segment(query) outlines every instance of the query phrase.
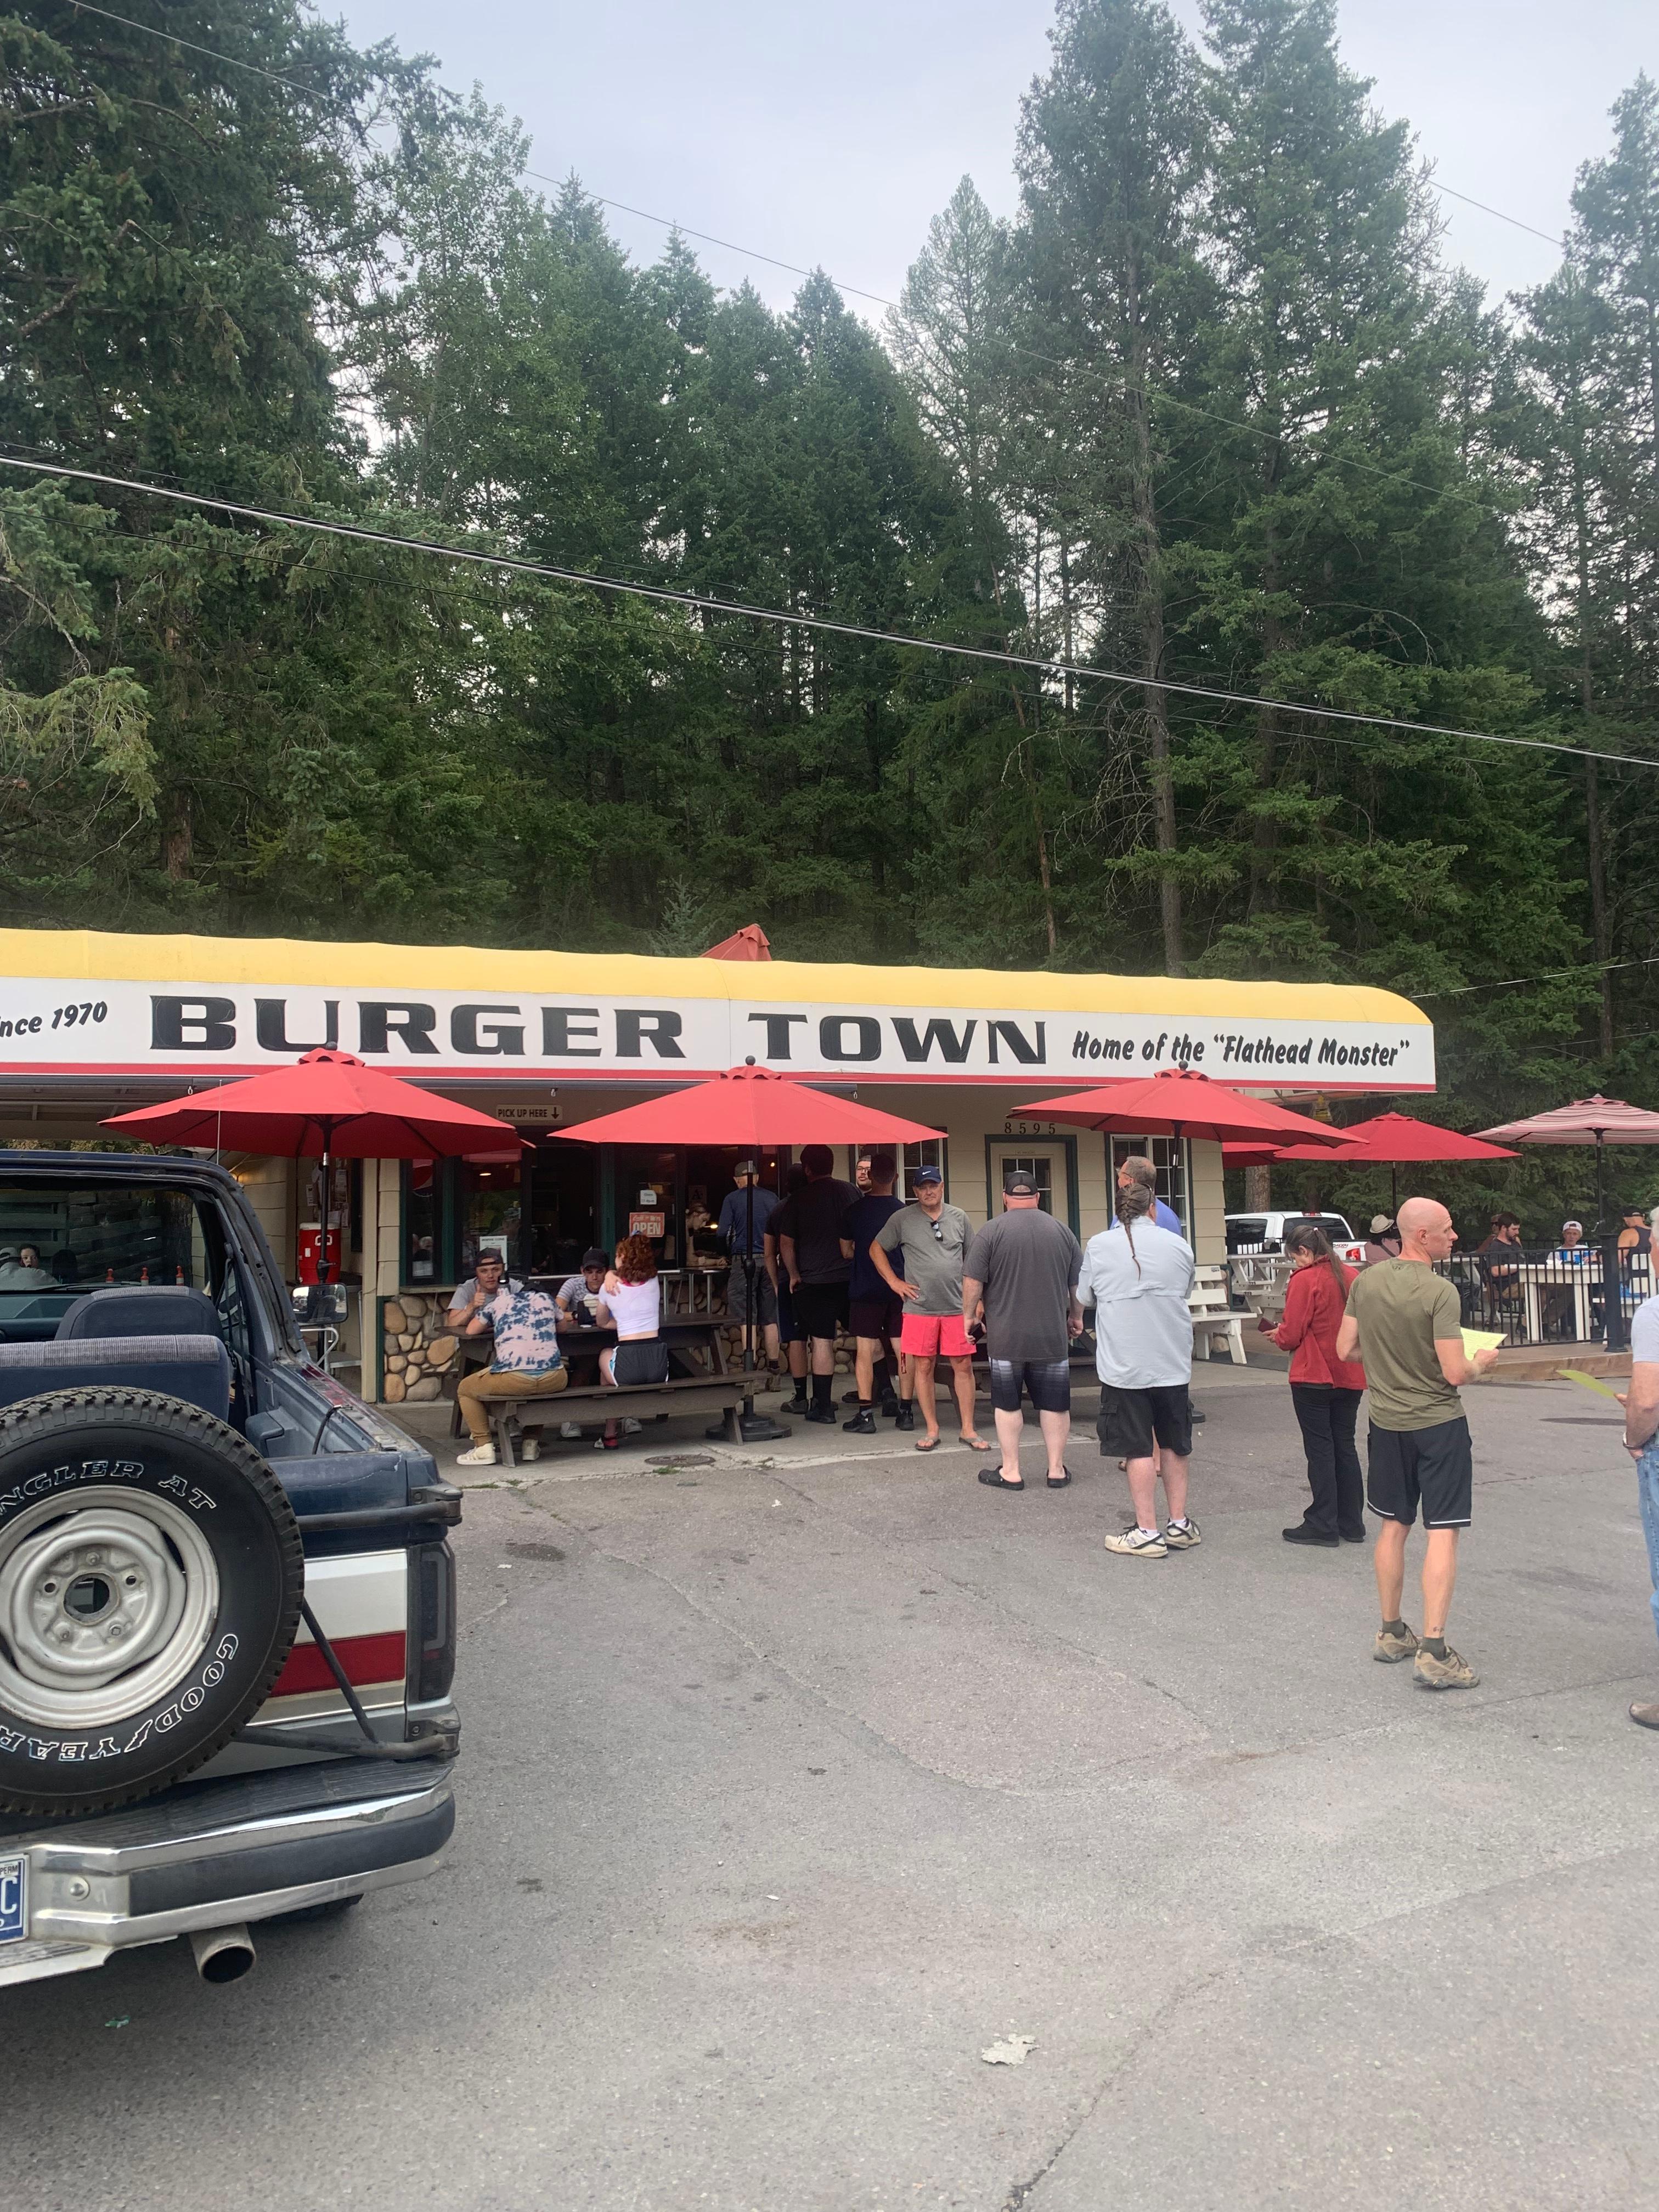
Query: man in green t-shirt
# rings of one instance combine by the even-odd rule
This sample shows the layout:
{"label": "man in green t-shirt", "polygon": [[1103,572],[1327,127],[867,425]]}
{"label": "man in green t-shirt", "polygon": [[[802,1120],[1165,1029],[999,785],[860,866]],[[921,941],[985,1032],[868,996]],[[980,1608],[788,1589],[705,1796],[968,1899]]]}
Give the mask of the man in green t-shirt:
{"label": "man in green t-shirt", "polygon": [[[1382,1620],[1373,1656],[1389,1664],[1413,1657],[1415,1680],[1434,1690],[1474,1686],[1479,1678],[1443,1638],[1455,1579],[1458,1534],[1472,1519],[1472,1449],[1458,1389],[1489,1370],[1498,1355],[1490,1348],[1468,1359],[1463,1344],[1457,1288],[1432,1265],[1449,1257],[1457,1237],[1449,1212],[1436,1200],[1413,1197],[1397,1212],[1401,1257],[1370,1266],[1355,1279],[1335,1344],[1339,1358],[1364,1362],[1370,1399],[1367,1497],[1371,1511],[1381,1517],[1374,1559]],[[1420,1509],[1427,1535],[1422,1577],[1425,1626],[1420,1641],[1401,1617],[1406,1540]]]}

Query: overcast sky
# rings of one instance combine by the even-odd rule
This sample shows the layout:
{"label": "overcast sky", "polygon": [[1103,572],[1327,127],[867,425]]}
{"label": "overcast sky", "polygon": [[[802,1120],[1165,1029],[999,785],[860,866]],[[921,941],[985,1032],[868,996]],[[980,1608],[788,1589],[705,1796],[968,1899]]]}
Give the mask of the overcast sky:
{"label": "overcast sky", "polygon": [[[1046,62],[1051,0],[609,0],[599,6],[555,0],[344,0],[345,21],[361,44],[393,35],[405,52],[434,52],[452,87],[477,82],[531,131],[533,167],[559,177],[574,167],[591,191],[787,262],[823,267],[843,284],[894,297],[934,215],[967,172],[995,210],[1012,210],[1012,155],[1019,94]],[[1374,82],[1384,113],[1408,118],[1442,182],[1556,236],[1578,163],[1606,149],[1607,106],[1642,67],[1659,76],[1659,3],[1644,0],[1339,0],[1344,58]],[[1554,264],[1547,243],[1448,198],[1448,250],[1500,293],[1540,281]],[[724,286],[749,278],[775,304],[787,301],[798,279],[740,254],[700,244],[704,266]],[[613,231],[640,260],[655,258],[662,229],[613,210]],[[1182,21],[1197,24],[1197,0],[1173,0]]]}

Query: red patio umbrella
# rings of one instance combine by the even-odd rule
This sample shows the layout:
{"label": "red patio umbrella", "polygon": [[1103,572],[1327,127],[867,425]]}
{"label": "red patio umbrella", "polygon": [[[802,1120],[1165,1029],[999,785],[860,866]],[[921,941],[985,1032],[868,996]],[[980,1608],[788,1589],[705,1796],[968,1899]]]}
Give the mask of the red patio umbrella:
{"label": "red patio umbrella", "polygon": [[[863,1103],[811,1088],[751,1063],[732,1068],[707,1082],[573,1126],[564,1133],[585,1142],[680,1146],[696,1144],[744,1146],[757,1152],[769,1146],[885,1141],[896,1145],[933,1140],[940,1132]],[[744,1261],[748,1291],[744,1361],[745,1376],[754,1372],[753,1179],[748,1184],[749,1212]],[[746,1440],[790,1433],[754,1413],[751,1396],[741,1420]]]}
{"label": "red patio umbrella", "polygon": [[1340,1152],[1346,1142],[1344,1132],[1247,1095],[1195,1071],[1164,1070],[1149,1078],[1129,1079],[1018,1107],[1019,1115],[1077,1121],[1098,1128],[1115,1127],[1222,1142],[1254,1139],[1258,1144],[1300,1142]]}
{"label": "red patio umbrella", "polygon": [[1604,1209],[1603,1183],[1604,1144],[1659,1145],[1659,1115],[1596,1094],[1543,1114],[1511,1121],[1480,1133],[1487,1139],[1511,1139],[1521,1145],[1595,1145],[1597,1229],[1601,1227]]}
{"label": "red patio umbrella", "polygon": [[[1342,1165],[1397,1164],[1487,1161],[1516,1158],[1516,1152],[1474,1137],[1390,1110],[1339,1131],[1352,1148],[1340,1154]],[[1330,1162],[1334,1158],[1328,1147],[1300,1144],[1268,1151],[1255,1146],[1224,1146],[1224,1161],[1231,1167],[1282,1162]],[[1391,1173],[1391,1204],[1397,1205],[1397,1174]]]}
{"label": "red patio umbrella", "polygon": [[296,1064],[108,1118],[100,1125],[152,1142],[220,1149],[226,1142],[244,1152],[293,1157],[321,1157],[325,1200],[319,1278],[327,1283],[329,1168],[332,1158],[410,1158],[456,1155],[500,1147],[504,1138],[516,1152],[522,1141],[511,1126],[370,1066],[352,1054],[321,1047],[304,1054]]}

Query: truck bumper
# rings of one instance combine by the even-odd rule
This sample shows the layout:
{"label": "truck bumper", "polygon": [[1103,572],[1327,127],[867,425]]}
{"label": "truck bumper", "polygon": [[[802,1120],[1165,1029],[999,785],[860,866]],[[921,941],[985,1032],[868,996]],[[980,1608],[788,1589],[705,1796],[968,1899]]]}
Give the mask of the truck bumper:
{"label": "truck bumper", "polygon": [[454,1824],[449,1764],[422,1760],[393,1768],[374,1759],[348,1759],[181,1784],[153,1802],[82,1820],[21,1822],[0,1838],[0,1863],[20,1856],[25,1863],[27,1925],[21,1937],[0,1943],[0,1985],[100,1966],[116,1950],[163,1941],[189,1931],[259,1920],[432,1873]]}

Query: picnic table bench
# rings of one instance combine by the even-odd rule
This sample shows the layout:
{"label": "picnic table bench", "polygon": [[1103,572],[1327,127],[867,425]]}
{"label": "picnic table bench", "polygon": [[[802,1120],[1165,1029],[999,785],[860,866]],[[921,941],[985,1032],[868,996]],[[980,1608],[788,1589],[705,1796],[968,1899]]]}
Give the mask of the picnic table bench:
{"label": "picnic table bench", "polygon": [[[716,1413],[723,1419],[726,1442],[742,1443],[738,1414],[747,1398],[766,1385],[767,1377],[727,1368],[723,1321],[665,1316],[658,1334],[669,1352],[670,1376],[665,1382],[614,1388],[599,1382],[573,1386],[552,1395],[500,1396],[484,1401],[500,1463],[510,1467],[517,1464],[514,1423],[539,1425],[668,1418],[670,1414]],[[566,1362],[594,1356],[617,1342],[615,1330],[593,1328],[560,1328],[559,1343]]]}

